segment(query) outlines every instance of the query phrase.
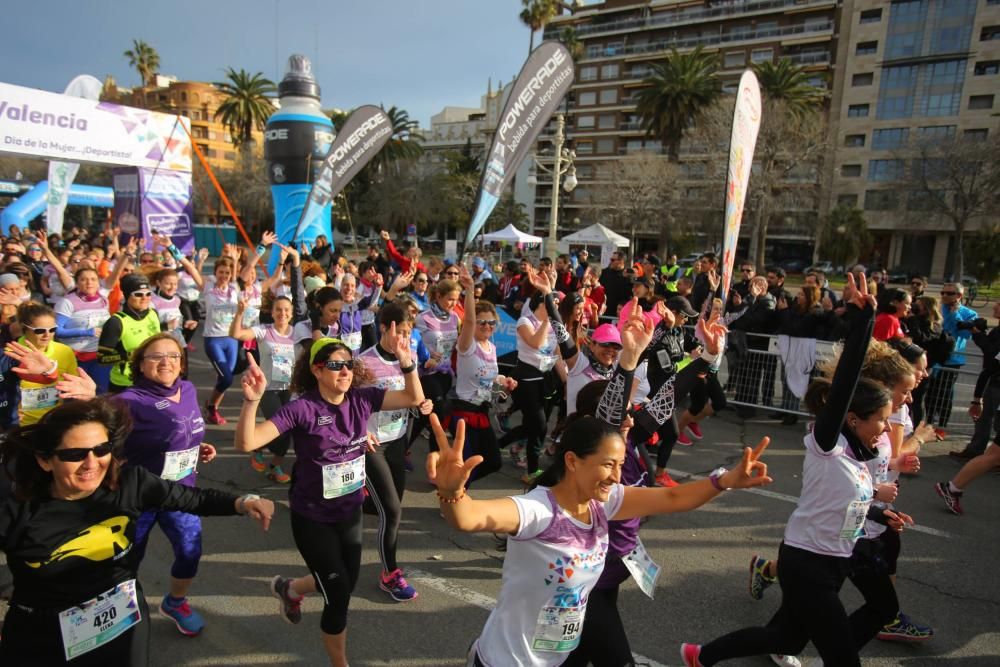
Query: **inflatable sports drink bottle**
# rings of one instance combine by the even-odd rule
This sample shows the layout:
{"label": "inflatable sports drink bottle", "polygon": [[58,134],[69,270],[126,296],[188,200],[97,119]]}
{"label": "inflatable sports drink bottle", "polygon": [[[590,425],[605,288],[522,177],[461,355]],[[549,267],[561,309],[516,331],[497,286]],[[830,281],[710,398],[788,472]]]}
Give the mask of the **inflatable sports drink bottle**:
{"label": "inflatable sports drink bottle", "polygon": [[[322,233],[332,242],[330,204],[318,210],[311,220],[303,221],[297,238],[293,239],[303,209],[314,181],[333,140],[333,126],[331,121],[322,111],[320,105],[320,89],[312,74],[310,61],[303,55],[291,55],[285,76],[278,85],[280,109],[269,118],[265,130],[264,150],[275,213],[274,230],[280,242],[287,244],[292,241],[312,243]],[[269,270],[274,271],[278,258],[278,253],[272,253]]]}

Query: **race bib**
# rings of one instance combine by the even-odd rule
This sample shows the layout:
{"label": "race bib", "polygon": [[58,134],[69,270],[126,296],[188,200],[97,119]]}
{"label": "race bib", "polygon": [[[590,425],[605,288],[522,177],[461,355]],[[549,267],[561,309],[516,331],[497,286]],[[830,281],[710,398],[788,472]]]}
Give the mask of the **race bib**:
{"label": "race bib", "polygon": [[345,333],[340,336],[341,340],[353,351],[355,352],[359,350],[361,346],[362,340],[361,332],[354,332],[350,333]]}
{"label": "race bib", "polygon": [[546,372],[552,369],[557,361],[557,357],[554,355],[548,355],[542,354],[541,356],[540,354],[539,369],[542,372]]}
{"label": "race bib", "polygon": [[59,401],[58,391],[54,385],[46,387],[22,389],[21,396],[22,396],[21,407],[26,410],[43,409],[47,409],[55,407]]}
{"label": "race bib", "polygon": [[167,452],[161,476],[162,479],[173,481],[178,481],[187,477],[195,472],[199,458],[200,452],[200,445],[187,450]]}
{"label": "race bib", "polygon": [[870,502],[856,500],[850,503],[845,514],[845,519],[840,534],[841,539],[846,539],[848,540],[860,538],[864,533],[864,526]]}
{"label": "race bib", "polygon": [[637,540],[637,544],[633,550],[622,558],[623,563],[631,574],[640,588],[650,599],[654,599],[654,592],[661,568],[648,554],[641,540]]}
{"label": "race bib", "polygon": [[59,621],[66,660],[69,661],[108,643],[142,620],[137,598],[136,582],[134,579],[122,583],[79,606],[68,609],[59,614]]}
{"label": "race bib", "polygon": [[290,382],[294,363],[294,345],[283,344],[279,343],[270,343],[272,365],[271,382],[286,384]]}
{"label": "race bib", "polygon": [[85,323],[79,328],[90,329],[101,328],[109,318],[108,314],[105,312],[94,310],[78,313],[77,316]]}
{"label": "race bib", "polygon": [[[405,432],[407,428],[409,409],[382,411],[375,413],[376,433],[379,440],[384,443],[399,439]],[[388,377],[383,381],[376,383],[379,387],[387,391],[400,390],[405,389],[405,381],[402,377],[394,375]]]}
{"label": "race bib", "polygon": [[457,341],[457,332],[445,332],[439,337],[437,343],[437,350],[441,355],[443,360],[449,359]]}
{"label": "race bib", "polygon": [[365,479],[365,466],[363,454],[352,460],[344,462],[324,465],[322,469],[323,477],[323,499],[331,499],[351,494],[363,487]]}
{"label": "race bib", "polygon": [[231,324],[235,317],[235,308],[227,304],[225,305],[218,306],[215,313],[215,317],[220,326],[225,326],[227,327]]}
{"label": "race bib", "polygon": [[568,607],[547,606],[542,608],[538,618],[532,644],[533,650],[556,652],[572,652],[579,643],[584,619],[585,605]]}
{"label": "race bib", "polygon": [[248,305],[244,313],[242,321],[242,326],[246,328],[250,328],[259,324],[260,314],[260,309],[256,307]]}

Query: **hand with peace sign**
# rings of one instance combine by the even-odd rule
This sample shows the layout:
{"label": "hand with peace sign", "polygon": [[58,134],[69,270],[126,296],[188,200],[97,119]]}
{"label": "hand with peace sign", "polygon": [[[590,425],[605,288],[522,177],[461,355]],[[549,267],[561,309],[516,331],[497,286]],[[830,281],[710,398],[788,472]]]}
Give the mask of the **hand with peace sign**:
{"label": "hand with peace sign", "polygon": [[856,281],[853,273],[847,273],[847,282],[844,291],[844,302],[853,304],[861,310],[865,310],[868,305],[874,309],[877,305],[875,297],[869,293],[867,279],[862,271]]}
{"label": "hand with peace sign", "polygon": [[706,350],[713,355],[717,355],[721,353],[725,336],[728,331],[727,327],[721,322],[721,311],[714,310],[707,321],[698,318],[696,325],[696,333],[700,339],[704,342]]}
{"label": "hand with peace sign", "polygon": [[767,473],[767,465],[759,459],[770,443],[769,437],[764,436],[759,442],[755,448],[745,447],[741,461],[735,466],[720,477],[719,482],[724,489],[734,489],[751,488],[770,484],[773,480]]}

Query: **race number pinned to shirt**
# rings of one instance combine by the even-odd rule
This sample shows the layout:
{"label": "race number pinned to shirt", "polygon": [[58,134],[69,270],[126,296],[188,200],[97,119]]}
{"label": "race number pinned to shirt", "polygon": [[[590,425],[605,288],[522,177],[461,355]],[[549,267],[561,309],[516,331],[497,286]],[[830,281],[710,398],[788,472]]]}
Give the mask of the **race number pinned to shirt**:
{"label": "race number pinned to shirt", "polygon": [[543,354],[539,353],[539,370],[542,372],[546,372],[550,370],[554,367],[558,356],[549,354]]}
{"label": "race number pinned to shirt", "polygon": [[167,452],[165,456],[165,460],[161,477],[163,479],[171,481],[178,481],[183,479],[194,473],[199,459],[200,451],[200,445],[186,450]]}
{"label": "race number pinned to shirt", "polygon": [[585,610],[585,605],[565,607],[555,606],[543,607],[538,617],[532,644],[533,650],[557,652],[572,652],[579,643],[583,625]]}
{"label": "race number pinned to shirt", "polygon": [[[401,410],[384,410],[376,413],[376,434],[380,442],[384,443],[393,441],[401,437],[407,429],[409,409]],[[382,381],[375,383],[381,388],[387,391],[401,390],[405,389],[405,379],[400,376],[394,375],[386,378]]]}
{"label": "race number pinned to shirt", "polygon": [[46,387],[22,389],[21,396],[21,405],[23,410],[46,409],[52,408],[57,405],[59,400],[58,391],[54,385]]}
{"label": "race number pinned to shirt", "polygon": [[271,343],[272,373],[271,382],[288,384],[291,381],[292,371],[294,363],[294,346],[280,343]]}
{"label": "race number pinned to shirt", "polygon": [[458,331],[445,331],[447,332],[442,332],[437,342],[437,352],[441,355],[442,359],[449,359],[458,339]]}
{"label": "race number pinned to shirt", "polygon": [[133,579],[122,583],[79,606],[68,609],[59,614],[59,621],[66,660],[69,661],[110,642],[127,630],[141,621],[141,615],[137,598],[136,581]]}
{"label": "race number pinned to shirt", "polygon": [[635,548],[622,558],[623,563],[631,574],[640,588],[650,599],[654,599],[654,591],[661,569],[659,565],[650,557],[641,540],[637,540]]}
{"label": "race number pinned to shirt", "polygon": [[864,501],[856,500],[849,503],[840,535],[841,539],[850,540],[861,538],[864,534],[864,526],[870,502]]}
{"label": "race number pinned to shirt", "polygon": [[323,499],[331,499],[348,495],[357,491],[365,484],[365,468],[364,453],[352,460],[338,463],[323,465]]}
{"label": "race number pinned to shirt", "polygon": [[353,332],[349,333],[345,333],[341,334],[340,338],[352,351],[356,352],[360,349],[362,342],[362,337],[361,332]]}

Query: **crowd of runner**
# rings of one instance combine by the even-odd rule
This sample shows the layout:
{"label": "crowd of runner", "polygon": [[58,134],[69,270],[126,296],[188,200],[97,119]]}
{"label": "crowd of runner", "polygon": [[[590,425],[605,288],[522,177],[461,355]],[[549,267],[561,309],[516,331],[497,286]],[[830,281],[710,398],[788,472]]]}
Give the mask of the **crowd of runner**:
{"label": "crowd of runner", "polygon": [[[695,667],[746,655],[769,655],[777,664],[794,666],[809,641],[827,665],[859,665],[859,652],[870,639],[924,641],[934,631],[901,612],[894,585],[902,531],[914,521],[895,506],[903,496],[899,478],[920,470],[920,447],[944,434],[910,414],[914,396],[943,352],[905,323],[913,298],[887,289],[853,271],[839,295],[815,274],[799,295],[773,298],[785,275],[771,269],[765,282],[749,263],[723,302],[717,257],[707,252],[692,272],[648,254],[630,265],[620,250],[601,268],[584,252],[494,266],[482,255],[463,263],[396,248],[388,234],[356,263],[323,240],[293,248],[266,232],[255,248],[226,244],[214,259],[206,249],[186,254],[166,236],[128,240],[116,229],[50,235],[10,228],[2,239],[0,276],[3,467],[0,484],[0,542],[13,582],[0,642],[0,664],[146,665],[149,653],[148,606],[137,574],[151,530],[159,525],[174,550],[169,585],[157,607],[184,635],[198,636],[206,622],[188,600],[201,557],[201,515],[250,515],[266,530],[274,512],[273,500],[197,487],[197,470],[217,456],[205,428],[227,423],[219,408],[240,407],[232,447],[247,454],[247,465],[277,484],[288,484],[292,536],[306,569],[269,582],[284,620],[299,624],[305,595],[321,596],[320,638],[333,666],[346,666],[348,611],[361,566],[363,508],[378,515],[379,588],[398,603],[419,597],[396,556],[406,479],[418,462],[437,491],[443,518],[457,530],[495,533],[505,553],[499,600],[478,638],[469,637],[468,665],[632,665],[628,634],[617,608],[618,588],[631,577],[651,597],[659,569],[642,544],[639,520],[648,515],[694,510],[729,489],[767,485],[766,437],[730,468],[718,468],[705,479],[678,484],[666,471],[673,446],[704,438],[704,419],[727,406],[718,373],[730,336],[766,320],[843,341],[838,358],[817,367],[803,402],[816,419],[805,430],[802,492],[774,557],[751,556],[750,595],[759,601],[768,585],[780,584],[781,603],[770,624],[680,647],[685,666]],[[965,486],[1000,463],[1000,448],[990,443],[937,492],[956,515]],[[500,499],[473,499],[477,481],[501,469],[506,455],[521,471],[524,488]],[[969,413],[991,420],[1000,398],[1000,361],[990,354]],[[999,346],[997,335],[953,300],[944,320],[968,321],[946,352],[971,336],[985,351]],[[205,354],[217,378],[205,403],[188,377],[188,359]],[[515,323],[516,349],[499,362],[494,334],[503,315]],[[848,614],[838,594],[846,578],[862,592],[866,604]],[[737,361],[728,380],[745,394],[751,381]]]}

